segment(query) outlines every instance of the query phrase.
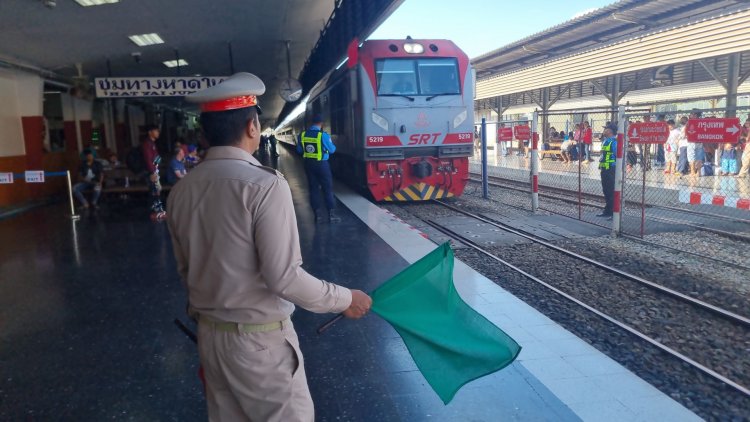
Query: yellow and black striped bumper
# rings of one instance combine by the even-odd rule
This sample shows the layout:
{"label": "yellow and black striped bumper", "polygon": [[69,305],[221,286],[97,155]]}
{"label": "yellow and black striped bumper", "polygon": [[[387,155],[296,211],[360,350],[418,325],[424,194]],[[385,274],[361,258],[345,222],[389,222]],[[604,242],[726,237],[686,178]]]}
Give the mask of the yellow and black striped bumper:
{"label": "yellow and black striped bumper", "polygon": [[454,194],[445,189],[424,183],[415,183],[407,187],[403,188],[389,196],[382,199],[385,201],[419,201],[453,197]]}

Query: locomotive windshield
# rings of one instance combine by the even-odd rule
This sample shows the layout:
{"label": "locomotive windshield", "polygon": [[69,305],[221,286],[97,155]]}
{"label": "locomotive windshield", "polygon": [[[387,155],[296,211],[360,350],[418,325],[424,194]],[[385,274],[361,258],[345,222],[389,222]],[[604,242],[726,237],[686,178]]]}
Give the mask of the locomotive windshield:
{"label": "locomotive windshield", "polygon": [[377,90],[379,96],[428,96],[450,94],[460,94],[459,74],[456,58],[426,58],[424,59],[382,59],[376,61]]}

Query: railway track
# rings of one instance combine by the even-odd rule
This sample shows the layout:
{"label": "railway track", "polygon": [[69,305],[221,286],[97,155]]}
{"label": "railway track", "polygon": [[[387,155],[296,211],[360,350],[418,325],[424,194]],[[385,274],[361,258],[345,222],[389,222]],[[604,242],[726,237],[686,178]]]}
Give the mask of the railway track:
{"label": "railway track", "polygon": [[[750,243],[750,235],[731,232],[706,226],[700,223],[694,223],[689,221],[649,215],[647,219],[661,222],[689,227],[694,229],[716,234],[735,240]],[[539,197],[546,198],[575,205],[579,204],[578,191],[555,187],[540,185]],[[750,220],[741,219],[728,216],[723,216],[711,213],[702,213],[698,211],[689,211],[678,208],[651,205],[647,208],[668,210],[672,212],[679,212],[711,218],[720,218],[729,221],[750,225]],[[488,183],[492,186],[515,190],[521,192],[528,193],[528,185],[518,181],[494,177],[489,177],[492,181]],[[603,202],[603,196],[586,193],[581,193],[580,205],[600,208]],[[640,204],[630,201],[624,201],[626,206],[636,206],[640,208]],[[564,215],[558,211],[543,207],[539,207],[544,211]],[[597,203],[582,201],[585,199],[596,199]],[[477,179],[469,179],[473,182],[482,183]],[[552,194],[545,192],[554,192]]]}
{"label": "railway track", "polygon": [[[707,364],[703,358],[690,358],[690,352],[681,351],[659,340],[659,335],[647,334],[637,327],[629,324],[601,309],[601,305],[592,305],[548,281],[543,280],[530,273],[538,269],[525,270],[481,246],[472,239],[462,235],[449,227],[430,219],[422,219],[432,227],[446,235],[466,245],[477,252],[498,262],[529,279],[622,329],[686,364],[703,374],[733,389],[746,398],[750,398],[750,389],[741,382],[732,379],[731,371],[726,371],[725,364]],[[750,328],[750,318],[735,313],[634,275],[552,244],[527,233],[515,229],[485,216],[468,212],[438,201],[432,202],[460,214],[497,228],[563,254],[579,262],[584,262],[621,279],[625,279],[652,290],[657,297],[656,301],[678,301],[694,311],[687,311],[688,315],[697,310],[710,313],[717,323],[731,324],[746,333]],[[747,378],[750,374],[740,371],[741,378]],[[694,320],[696,316],[685,316],[690,320]],[[674,304],[669,306],[680,308]]]}

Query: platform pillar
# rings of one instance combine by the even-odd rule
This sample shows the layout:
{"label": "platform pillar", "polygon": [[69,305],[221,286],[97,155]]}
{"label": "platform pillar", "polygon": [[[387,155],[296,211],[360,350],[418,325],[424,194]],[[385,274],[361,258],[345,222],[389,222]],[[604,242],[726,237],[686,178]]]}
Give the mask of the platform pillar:
{"label": "platform pillar", "polygon": [[532,212],[536,212],[538,208],[538,200],[539,196],[538,191],[538,178],[539,168],[538,145],[539,136],[537,132],[538,116],[538,111],[534,111],[532,118],[531,131],[531,140],[530,138],[531,145],[530,170],[531,186]]}
{"label": "platform pillar", "polygon": [[615,237],[621,233],[621,224],[622,198],[623,184],[625,179],[624,175],[625,167],[623,157],[627,147],[626,143],[627,141],[624,135],[625,127],[625,106],[618,106],[617,121],[618,130],[617,137],[617,142],[615,170],[615,183],[613,211],[612,226],[612,236]]}

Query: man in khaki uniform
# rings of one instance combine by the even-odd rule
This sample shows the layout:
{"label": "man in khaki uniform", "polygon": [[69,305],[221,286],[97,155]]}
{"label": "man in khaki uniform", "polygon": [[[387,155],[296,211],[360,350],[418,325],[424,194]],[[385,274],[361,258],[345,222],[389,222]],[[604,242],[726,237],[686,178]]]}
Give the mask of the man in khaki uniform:
{"label": "man in khaki uniform", "polygon": [[172,189],[168,202],[168,222],[179,272],[189,292],[189,312],[198,319],[198,345],[201,363],[205,372],[208,412],[210,421],[314,421],[314,412],[296,332],[289,318],[296,304],[312,312],[344,313],[349,318],[360,318],[370,309],[371,299],[364,293],[317,279],[302,269],[297,227],[290,189],[282,174],[263,166],[251,155],[260,145],[260,129],[256,96],[266,91],[262,81],[250,73],[239,73],[215,86],[188,96],[187,100],[201,104],[201,125],[211,147],[205,160]]}

